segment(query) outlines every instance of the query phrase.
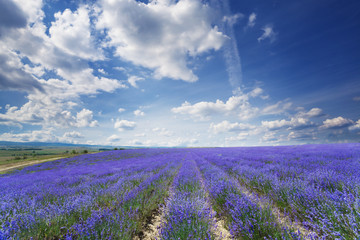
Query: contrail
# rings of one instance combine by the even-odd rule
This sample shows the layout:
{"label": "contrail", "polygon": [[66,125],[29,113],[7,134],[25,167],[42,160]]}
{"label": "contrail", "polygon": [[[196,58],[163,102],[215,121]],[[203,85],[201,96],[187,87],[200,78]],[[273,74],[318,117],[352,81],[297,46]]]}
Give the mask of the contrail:
{"label": "contrail", "polygon": [[[223,21],[223,19],[220,19],[221,22],[219,26],[220,30],[230,38],[225,44],[223,48],[223,52],[227,68],[229,80],[234,92],[239,92],[242,82],[242,72],[241,61],[238,50],[237,43],[234,32],[233,25],[228,21]],[[225,16],[231,16],[232,14],[230,10],[229,4],[229,0],[210,0],[210,4],[213,8],[217,10],[220,17]]]}

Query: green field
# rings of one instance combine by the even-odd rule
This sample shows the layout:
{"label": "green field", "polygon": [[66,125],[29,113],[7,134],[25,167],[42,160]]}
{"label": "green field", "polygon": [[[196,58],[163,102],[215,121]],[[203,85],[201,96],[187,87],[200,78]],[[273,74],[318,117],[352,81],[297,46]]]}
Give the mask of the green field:
{"label": "green field", "polygon": [[25,163],[38,160],[42,160],[54,158],[60,158],[60,157],[64,158],[69,157],[80,154],[98,152],[98,149],[93,148],[77,147],[73,148],[67,147],[49,147],[45,146],[45,147],[0,147],[0,167],[4,167],[9,166]]}

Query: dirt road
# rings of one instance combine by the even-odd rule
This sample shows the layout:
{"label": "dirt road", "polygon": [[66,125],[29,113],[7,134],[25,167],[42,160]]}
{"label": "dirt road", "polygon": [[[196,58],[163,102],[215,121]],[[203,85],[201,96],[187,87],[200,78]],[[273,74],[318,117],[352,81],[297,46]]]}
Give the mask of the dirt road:
{"label": "dirt road", "polygon": [[11,170],[22,167],[37,164],[44,162],[51,161],[63,158],[65,157],[55,157],[57,158],[52,158],[40,160],[30,161],[25,163],[13,164],[10,166],[8,165],[4,166],[0,166],[0,172],[3,172]]}

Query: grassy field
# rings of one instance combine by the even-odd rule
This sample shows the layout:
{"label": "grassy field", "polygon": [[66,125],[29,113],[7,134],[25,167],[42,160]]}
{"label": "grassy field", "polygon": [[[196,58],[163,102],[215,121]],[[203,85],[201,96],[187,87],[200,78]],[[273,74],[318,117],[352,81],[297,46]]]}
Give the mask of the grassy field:
{"label": "grassy field", "polygon": [[34,161],[57,158],[65,158],[80,154],[98,152],[98,149],[93,148],[76,147],[78,148],[60,147],[48,147],[26,147],[0,148],[0,167],[4,168],[9,166],[18,165]]}

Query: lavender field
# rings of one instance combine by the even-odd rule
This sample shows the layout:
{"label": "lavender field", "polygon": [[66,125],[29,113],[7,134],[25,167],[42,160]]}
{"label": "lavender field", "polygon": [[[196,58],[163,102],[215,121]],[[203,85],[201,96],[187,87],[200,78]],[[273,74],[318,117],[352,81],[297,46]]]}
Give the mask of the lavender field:
{"label": "lavender field", "polygon": [[0,239],[216,239],[360,239],[360,144],[349,144],[314,145],[271,147],[225,148],[142,149],[111,151],[58,160],[28,167],[11,173],[0,175]]}

